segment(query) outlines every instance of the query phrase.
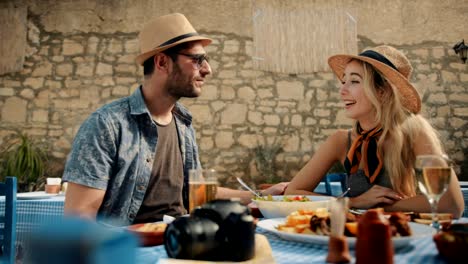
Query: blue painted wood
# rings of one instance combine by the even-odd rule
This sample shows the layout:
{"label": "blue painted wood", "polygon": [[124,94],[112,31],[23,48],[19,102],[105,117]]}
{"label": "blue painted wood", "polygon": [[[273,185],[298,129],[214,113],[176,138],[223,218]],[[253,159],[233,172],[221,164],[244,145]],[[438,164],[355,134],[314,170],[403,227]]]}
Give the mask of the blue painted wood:
{"label": "blue painted wood", "polygon": [[346,183],[347,178],[347,174],[345,173],[328,173],[322,180],[325,184],[325,189],[326,193],[324,194],[332,196],[333,192],[332,194],[331,182],[340,182],[341,184],[341,188],[343,192],[346,191],[347,187],[347,181]]}
{"label": "blue painted wood", "polygon": [[0,256],[0,263],[7,263],[11,264],[15,263],[15,259],[16,253],[15,249],[16,233],[16,203],[17,185],[17,181],[16,177],[6,177],[5,183],[0,183],[0,196],[5,196],[5,209],[4,216],[2,220],[3,226],[0,230],[3,234],[3,238],[0,237],[0,245],[2,250],[2,254]]}

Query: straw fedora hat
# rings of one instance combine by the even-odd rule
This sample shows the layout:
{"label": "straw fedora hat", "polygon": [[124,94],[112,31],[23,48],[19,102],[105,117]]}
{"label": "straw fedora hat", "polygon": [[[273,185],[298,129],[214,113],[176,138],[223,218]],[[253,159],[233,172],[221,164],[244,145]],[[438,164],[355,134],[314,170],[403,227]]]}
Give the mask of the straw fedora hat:
{"label": "straw fedora hat", "polygon": [[413,113],[418,113],[421,109],[421,100],[419,94],[409,81],[412,71],[412,67],[409,61],[403,53],[392,47],[388,46],[379,46],[372,49],[369,49],[356,56],[352,55],[336,55],[332,56],[328,59],[328,63],[338,78],[342,80],[345,68],[349,61],[353,59],[361,60],[370,64],[380,72],[400,93],[400,99],[404,107]]}
{"label": "straw fedora hat", "polygon": [[149,58],[158,53],[185,42],[200,40],[203,46],[209,45],[213,40],[199,35],[184,15],[179,13],[173,13],[153,19],[146,24],[139,35],[140,49],[141,53],[136,57],[136,61],[140,66]]}

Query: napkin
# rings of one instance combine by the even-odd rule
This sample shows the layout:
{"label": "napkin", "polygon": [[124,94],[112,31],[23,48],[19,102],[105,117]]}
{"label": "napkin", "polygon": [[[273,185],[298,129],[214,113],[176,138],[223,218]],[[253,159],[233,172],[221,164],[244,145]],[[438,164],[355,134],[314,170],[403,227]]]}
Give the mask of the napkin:
{"label": "napkin", "polygon": [[60,185],[61,183],[61,178],[52,178],[48,177],[47,179],[46,177],[46,184],[49,185]]}
{"label": "napkin", "polygon": [[222,262],[202,261],[196,260],[174,259],[160,259],[159,264],[212,264],[216,263],[225,264],[246,264],[265,263],[274,264],[276,263],[273,257],[271,248],[267,238],[263,235],[259,234],[255,234],[255,254],[253,258],[249,260],[240,262]]}

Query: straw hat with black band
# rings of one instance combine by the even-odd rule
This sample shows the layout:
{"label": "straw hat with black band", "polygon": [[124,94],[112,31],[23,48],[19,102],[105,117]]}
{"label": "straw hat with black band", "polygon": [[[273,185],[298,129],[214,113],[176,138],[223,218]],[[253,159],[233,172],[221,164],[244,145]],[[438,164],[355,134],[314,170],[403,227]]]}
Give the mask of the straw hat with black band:
{"label": "straw hat with black band", "polygon": [[409,61],[403,53],[392,47],[388,46],[379,46],[368,50],[367,50],[356,56],[354,55],[336,55],[332,56],[328,59],[328,63],[338,78],[342,80],[346,65],[353,59],[364,61],[370,64],[386,78],[399,92],[402,105],[411,112],[415,114],[420,112],[421,108],[421,100],[419,94],[409,81],[412,71],[412,67]]}
{"label": "straw hat with black band", "polygon": [[149,58],[157,54],[158,53],[185,42],[196,41],[201,41],[203,46],[209,45],[213,40],[199,35],[184,15],[179,13],[174,13],[172,14],[166,15],[153,19],[146,24],[139,35],[140,49],[141,53],[136,58],[136,62],[141,65]]}

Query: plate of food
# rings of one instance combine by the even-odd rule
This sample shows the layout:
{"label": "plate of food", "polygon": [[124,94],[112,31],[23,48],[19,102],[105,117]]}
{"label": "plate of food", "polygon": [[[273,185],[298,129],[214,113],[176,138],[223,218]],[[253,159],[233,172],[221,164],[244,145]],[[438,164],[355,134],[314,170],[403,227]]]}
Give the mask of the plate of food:
{"label": "plate of food", "polygon": [[[288,218],[277,218],[261,220],[257,224],[257,226],[269,232],[273,233],[286,240],[322,245],[327,246],[329,238],[326,232],[328,231],[321,229],[328,224],[326,218],[318,217],[314,222],[316,226],[312,227],[310,219],[306,217],[294,217],[291,219],[288,215]],[[431,236],[435,233],[435,230],[427,225],[410,222],[405,222],[407,223],[405,234],[396,233],[392,238],[394,248],[398,248],[406,246],[413,240],[416,239]],[[355,234],[357,230],[357,222],[347,223],[345,228],[348,229],[346,232]],[[356,236],[348,236],[347,240],[349,248],[354,248],[356,243]]]}
{"label": "plate of food", "polygon": [[140,245],[145,246],[154,246],[163,244],[164,240],[164,232],[167,226],[167,224],[163,222],[156,222],[154,223],[147,223],[135,224],[128,227],[127,228],[130,232],[138,236],[140,241]]}
{"label": "plate of food", "polygon": [[319,208],[328,208],[328,204],[330,200],[335,198],[328,196],[312,196],[290,195],[283,195],[273,196],[269,195],[269,196],[254,199],[253,201],[257,206],[260,211],[265,218],[273,218],[286,217],[291,213],[298,210],[302,209],[311,210],[315,210]]}

